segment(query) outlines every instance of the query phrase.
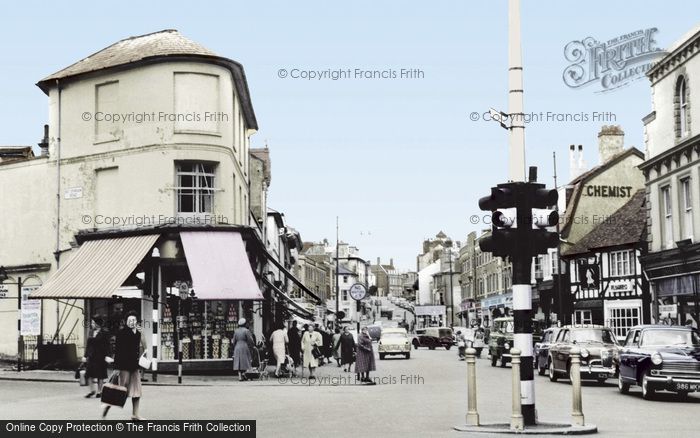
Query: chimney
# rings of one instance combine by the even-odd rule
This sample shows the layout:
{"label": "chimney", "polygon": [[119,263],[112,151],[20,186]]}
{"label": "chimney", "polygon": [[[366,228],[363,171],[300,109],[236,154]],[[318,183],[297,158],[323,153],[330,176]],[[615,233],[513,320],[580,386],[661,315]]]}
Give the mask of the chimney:
{"label": "chimney", "polygon": [[583,150],[583,146],[579,144],[578,147],[578,175],[580,175],[587,171],[587,165],[584,159]]}
{"label": "chimney", "polygon": [[46,156],[48,155],[49,145],[48,139],[49,135],[49,125],[45,124],[44,127],[44,134],[43,138],[40,143],[38,143],[39,148],[40,146],[41,152],[41,156]]}
{"label": "chimney", "polygon": [[571,180],[575,179],[578,175],[577,168],[577,164],[575,156],[575,145],[571,144],[570,146],[569,153],[569,175]]}
{"label": "chimney", "polygon": [[603,125],[598,135],[599,152],[600,164],[604,164],[610,160],[613,157],[622,151],[624,147],[624,133],[620,125]]}
{"label": "chimney", "polygon": [[381,264],[380,257],[377,257],[377,265],[379,266]]}
{"label": "chimney", "polygon": [[390,258],[390,264],[388,264],[392,267],[394,266],[393,262],[393,258]]}

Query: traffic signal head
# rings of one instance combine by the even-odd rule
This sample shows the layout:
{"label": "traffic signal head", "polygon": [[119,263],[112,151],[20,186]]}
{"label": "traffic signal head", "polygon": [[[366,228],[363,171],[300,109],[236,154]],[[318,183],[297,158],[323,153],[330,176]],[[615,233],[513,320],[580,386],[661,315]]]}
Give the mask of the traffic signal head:
{"label": "traffic signal head", "polygon": [[491,235],[483,237],[479,240],[479,246],[482,252],[487,252],[491,253],[495,256],[506,257],[512,255],[512,247],[516,231],[508,229],[494,229]]}
{"label": "traffic signal head", "polygon": [[534,190],[532,197],[532,208],[539,208],[541,209],[551,207],[556,205],[558,200],[558,192],[554,189],[539,188]]}
{"label": "traffic signal head", "polygon": [[532,230],[530,236],[530,255],[533,256],[540,254],[546,254],[549,248],[557,247],[559,243],[559,235],[555,232],[551,232],[541,229]]}
{"label": "traffic signal head", "polygon": [[515,198],[512,188],[499,186],[491,188],[491,193],[489,196],[483,197],[479,200],[479,209],[486,211],[493,211],[502,208],[515,207]]}
{"label": "traffic signal head", "polygon": [[545,228],[555,226],[559,220],[559,213],[555,210],[532,208],[532,216],[533,228]]}
{"label": "traffic signal head", "polygon": [[497,210],[493,212],[492,217],[492,223],[493,227],[504,228],[512,228],[517,226],[516,208],[511,208],[509,209]]}

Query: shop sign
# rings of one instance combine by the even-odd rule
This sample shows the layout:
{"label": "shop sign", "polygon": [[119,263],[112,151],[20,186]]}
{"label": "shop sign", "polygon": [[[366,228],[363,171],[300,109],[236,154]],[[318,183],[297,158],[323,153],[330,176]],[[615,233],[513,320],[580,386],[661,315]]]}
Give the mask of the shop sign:
{"label": "shop sign", "polygon": [[67,199],[77,199],[82,198],[83,194],[83,190],[82,187],[73,187],[66,189],[64,193],[64,198]]}
{"label": "shop sign", "polygon": [[415,306],[415,316],[440,316],[445,314],[445,306],[443,305],[433,306],[424,306]]}
{"label": "shop sign", "polygon": [[610,292],[615,293],[624,293],[631,292],[632,288],[630,284],[628,283],[622,283],[620,284],[613,284],[609,285],[609,288]]}
{"label": "shop sign", "polygon": [[676,318],[678,315],[678,308],[677,304],[672,304],[668,305],[659,305],[659,316],[663,318],[667,317],[672,318]]}

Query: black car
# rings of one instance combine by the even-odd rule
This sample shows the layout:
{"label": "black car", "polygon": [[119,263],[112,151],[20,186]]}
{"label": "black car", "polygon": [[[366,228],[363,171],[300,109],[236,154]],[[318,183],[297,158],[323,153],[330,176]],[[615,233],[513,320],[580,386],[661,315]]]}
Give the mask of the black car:
{"label": "black car", "polygon": [[535,343],[533,357],[534,355],[534,366],[537,370],[539,375],[545,375],[547,371],[549,351],[550,347],[554,342],[558,334],[561,329],[558,327],[547,328],[543,333],[541,341]]}
{"label": "black car", "polygon": [[696,331],[689,327],[658,325],[644,325],[631,328],[619,355],[619,372],[618,383],[619,391],[624,394],[628,392],[631,385],[639,385],[642,389],[642,395],[644,399],[652,399],[656,390],[665,390],[675,392],[684,398],[688,393],[700,391],[700,337]]}

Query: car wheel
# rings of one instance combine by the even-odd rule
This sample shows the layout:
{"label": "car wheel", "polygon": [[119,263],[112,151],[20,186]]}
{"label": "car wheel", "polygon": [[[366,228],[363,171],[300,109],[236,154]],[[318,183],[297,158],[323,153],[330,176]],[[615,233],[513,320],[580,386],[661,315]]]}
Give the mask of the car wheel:
{"label": "car wheel", "polygon": [[492,354],[491,357],[491,366],[494,367],[496,366],[498,359],[498,357]]}
{"label": "car wheel", "polygon": [[539,364],[537,368],[538,372],[538,375],[543,376],[547,373],[547,368],[545,367],[540,367]]}
{"label": "car wheel", "polygon": [[429,350],[435,350],[436,347],[434,346],[429,346]]}
{"label": "car wheel", "polygon": [[550,359],[548,362],[548,366],[549,380],[552,382],[557,382],[558,378],[558,377],[554,368],[553,362]]}
{"label": "car wheel", "polygon": [[644,374],[642,380],[642,395],[643,399],[648,400],[653,399],[655,394],[655,390],[652,386],[652,384],[649,379],[649,371],[647,370]]}
{"label": "car wheel", "polygon": [[448,350],[449,351],[451,347],[451,345],[447,345],[445,346],[446,350]]}
{"label": "car wheel", "polygon": [[406,359],[410,359],[411,355],[410,353],[406,353],[405,356]]}
{"label": "car wheel", "polygon": [[384,360],[385,358],[385,354],[379,354],[379,358],[380,360]]}
{"label": "car wheel", "polygon": [[598,384],[603,385],[604,385],[607,379],[608,378],[598,378],[597,380]]}
{"label": "car wheel", "polygon": [[413,343],[414,349],[415,349],[417,350],[419,346],[418,343],[419,342],[415,342]]}
{"label": "car wheel", "polygon": [[630,388],[630,384],[623,381],[621,376],[618,371],[618,389],[621,394],[626,394],[628,393]]}

